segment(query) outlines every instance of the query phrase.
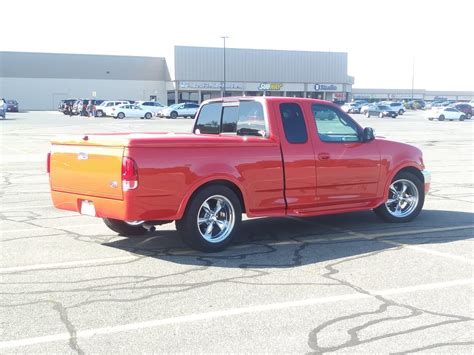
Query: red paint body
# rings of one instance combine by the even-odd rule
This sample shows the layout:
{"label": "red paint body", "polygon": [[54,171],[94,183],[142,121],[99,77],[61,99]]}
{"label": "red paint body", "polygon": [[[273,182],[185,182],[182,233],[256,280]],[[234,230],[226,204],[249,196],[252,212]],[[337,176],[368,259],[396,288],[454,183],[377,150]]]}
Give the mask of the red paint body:
{"label": "red paint body", "polygon": [[[423,171],[422,153],[418,148],[405,144],[378,138],[369,142],[328,143],[320,141],[310,106],[315,103],[334,106],[328,102],[310,99],[273,97],[259,99],[265,106],[269,132],[267,137],[242,136],[232,135],[139,133],[90,135],[85,140],[81,137],[66,138],[53,141],[50,160],[50,178],[53,202],[57,208],[80,212],[81,200],[93,201],[97,216],[130,221],[139,220],[178,220],[182,217],[188,202],[194,192],[205,184],[219,181],[231,184],[241,192],[247,216],[307,216],[354,211],[374,208],[386,201],[390,182],[399,170],[409,167]],[[280,103],[298,103],[304,113],[309,140],[303,144],[291,144],[286,141],[278,109]],[[138,169],[138,189],[123,191],[120,178],[123,155],[132,158]],[[425,184],[426,191],[430,185]],[[81,153],[84,159],[78,158]]]}

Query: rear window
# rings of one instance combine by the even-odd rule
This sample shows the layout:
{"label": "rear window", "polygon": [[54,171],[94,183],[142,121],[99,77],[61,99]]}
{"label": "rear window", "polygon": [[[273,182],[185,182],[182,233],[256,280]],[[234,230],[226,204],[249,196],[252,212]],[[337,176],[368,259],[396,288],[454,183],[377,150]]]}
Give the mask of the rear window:
{"label": "rear window", "polygon": [[247,136],[259,136],[261,137],[266,135],[266,127],[263,108],[259,102],[253,101],[239,101],[241,102],[226,103],[223,107],[222,103],[211,103],[203,106],[198,116],[195,128],[195,133],[210,134],[217,134],[221,133],[242,135]]}
{"label": "rear window", "polygon": [[221,114],[222,104],[220,103],[209,103],[211,104],[204,105],[201,110],[196,124],[195,129],[204,134],[218,134],[219,130]]}

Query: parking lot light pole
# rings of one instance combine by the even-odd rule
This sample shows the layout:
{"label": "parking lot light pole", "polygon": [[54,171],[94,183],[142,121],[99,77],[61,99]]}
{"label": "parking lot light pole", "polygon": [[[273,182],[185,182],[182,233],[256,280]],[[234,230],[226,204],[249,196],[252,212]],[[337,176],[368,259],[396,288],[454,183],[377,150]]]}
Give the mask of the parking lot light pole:
{"label": "parking lot light pole", "polygon": [[413,100],[414,94],[414,79],[415,63],[415,57],[413,57],[412,68],[412,81],[411,96],[411,100]]}
{"label": "parking lot light pole", "polygon": [[226,39],[230,37],[226,36],[221,36],[222,37],[219,37],[223,39],[223,97],[227,96],[226,95]]}

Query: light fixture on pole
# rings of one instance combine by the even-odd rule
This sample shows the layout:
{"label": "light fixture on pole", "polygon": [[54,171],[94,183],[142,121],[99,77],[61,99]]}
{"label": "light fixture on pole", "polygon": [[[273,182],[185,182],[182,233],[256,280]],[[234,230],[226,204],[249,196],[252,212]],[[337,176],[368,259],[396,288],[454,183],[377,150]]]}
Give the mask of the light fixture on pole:
{"label": "light fixture on pole", "polygon": [[226,36],[221,36],[222,37],[219,37],[223,39],[223,97],[227,96],[226,95],[226,39],[230,37]]}

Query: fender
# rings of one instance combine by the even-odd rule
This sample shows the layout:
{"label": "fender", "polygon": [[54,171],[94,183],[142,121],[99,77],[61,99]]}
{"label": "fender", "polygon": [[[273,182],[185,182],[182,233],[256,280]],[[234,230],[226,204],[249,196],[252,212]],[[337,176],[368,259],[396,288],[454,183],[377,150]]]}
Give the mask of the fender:
{"label": "fender", "polygon": [[235,185],[240,191],[242,195],[244,202],[245,206],[248,206],[247,202],[248,200],[247,195],[241,184],[238,179],[233,176],[229,174],[217,174],[197,181],[193,183],[184,196],[177,212],[176,217],[176,221],[182,218],[185,211],[188,203],[192,195],[199,189],[206,184],[215,181],[227,181]]}
{"label": "fender", "polygon": [[414,161],[403,161],[399,163],[398,163],[396,167],[395,168],[391,170],[390,174],[389,174],[384,186],[384,192],[383,199],[382,203],[383,203],[388,199],[388,195],[389,187],[392,181],[396,175],[397,174],[402,170],[406,168],[414,168],[420,171],[420,172],[424,169],[423,165]]}

